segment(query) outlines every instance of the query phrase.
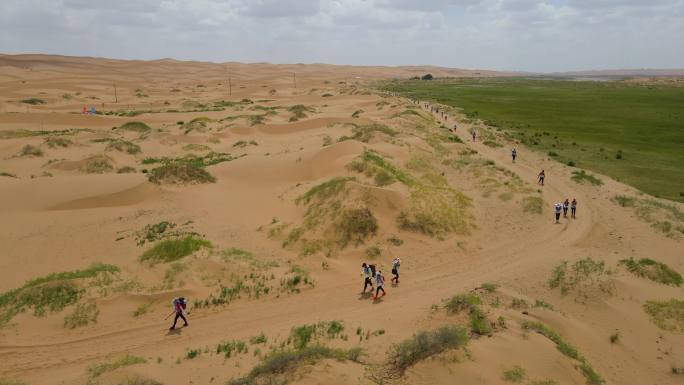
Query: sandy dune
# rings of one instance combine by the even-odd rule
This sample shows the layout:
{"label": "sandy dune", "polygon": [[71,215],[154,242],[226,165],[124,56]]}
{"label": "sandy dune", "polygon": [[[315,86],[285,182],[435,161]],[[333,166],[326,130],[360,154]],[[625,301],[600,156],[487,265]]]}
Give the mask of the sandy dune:
{"label": "sandy dune", "polygon": [[[570,179],[572,169],[512,143],[501,133],[451,112],[447,122],[404,99],[370,89],[371,81],[432,73],[442,76],[496,76],[504,74],[419,67],[357,67],[320,65],[220,64],[163,60],[148,62],[30,55],[0,56],[0,174],[0,245],[1,294],[23,286],[27,281],[54,273],[86,269],[94,263],[115,264],[121,271],[78,280],[79,304],[96,304],[97,320],[75,328],[65,327],[65,317],[76,311],[76,302],[37,317],[29,306],[0,324],[0,379],[18,379],[30,384],[119,384],[142,376],[166,384],[217,384],[245,374],[271,351],[288,346],[292,327],[324,321],[341,320],[344,337],[319,336],[317,343],[347,349],[360,345],[366,353],[360,362],[325,360],[297,369],[293,384],[377,384],[391,347],[418,332],[446,325],[469,325],[467,313],[448,315],[442,301],[456,294],[476,291],[483,301],[482,308],[495,330],[485,335],[472,334],[466,349],[449,350],[413,365],[401,377],[387,376],[384,383],[425,384],[506,384],[503,373],[516,365],[525,369],[523,384],[549,379],[562,384],[588,384],[578,361],[562,354],[550,339],[521,327],[523,322],[538,321],[560,333],[609,385],[679,384],[684,378],[672,370],[684,367],[684,337],[679,330],[661,330],[642,309],[647,300],[683,299],[682,287],[663,285],[629,273],[617,263],[624,258],[653,258],[683,273],[682,236],[666,236],[644,220],[642,212],[615,204],[616,194],[645,199],[639,192],[601,175],[602,187],[579,184]],[[149,265],[139,257],[159,240],[144,240],[146,225],[172,221],[175,236],[194,234],[214,244],[174,262]],[[602,262],[613,272],[600,278],[610,289],[587,284],[583,291],[551,289],[548,282],[556,265],[589,257]],[[179,185],[154,184],[147,180],[165,162],[210,162],[217,152],[225,158],[203,168],[216,179],[215,183]],[[343,245],[337,224],[346,209],[368,208],[377,220],[378,230],[362,242]],[[454,209],[452,229],[431,235],[400,226],[400,213],[426,212],[438,216]],[[377,301],[361,294],[360,263],[371,260],[386,273],[388,295]],[[180,295],[190,298],[190,327],[169,332],[170,299]],[[389,182],[361,166],[364,154],[378,155],[398,171]],[[553,223],[552,204],[567,197],[579,200],[578,217]],[[317,194],[308,204],[304,197],[309,190],[335,177],[352,178],[328,198]],[[127,353],[147,360],[94,375],[93,366],[115,361]],[[216,354],[217,344],[234,340],[246,341],[248,353]],[[245,287],[229,303],[213,305],[209,302],[239,282]],[[401,284],[390,286],[390,260],[402,257]],[[505,145],[493,148],[468,138],[471,128]],[[541,214],[522,210],[527,200],[540,201]],[[304,116],[294,119],[291,106],[308,106]],[[544,168],[548,185],[536,186],[536,174]],[[81,115],[82,106],[95,106],[101,115]],[[487,281],[498,285],[492,294],[478,288]],[[669,211],[654,207],[648,216],[667,216]],[[518,146],[519,160],[511,163],[510,147]],[[126,129],[128,122],[144,122],[148,127]],[[266,344],[247,342],[263,332]],[[389,128],[385,131],[362,131],[375,124]],[[462,143],[448,139],[453,125]],[[40,155],[24,151],[26,144],[42,150]],[[28,98],[40,98],[46,104],[21,103]],[[287,286],[296,274],[307,282]],[[379,256],[368,256],[370,246],[379,246]],[[682,204],[658,201],[681,212]],[[303,235],[293,240],[293,230],[300,228]],[[619,339],[612,344],[609,337],[618,331]],[[88,163],[106,158],[110,164]],[[0,316],[8,307],[0,301]]]}

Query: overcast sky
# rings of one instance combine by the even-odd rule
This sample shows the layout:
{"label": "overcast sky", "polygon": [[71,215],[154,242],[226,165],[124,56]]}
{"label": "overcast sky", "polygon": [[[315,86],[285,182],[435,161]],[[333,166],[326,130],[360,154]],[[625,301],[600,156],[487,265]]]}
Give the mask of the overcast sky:
{"label": "overcast sky", "polygon": [[544,72],[587,69],[645,68],[684,68],[684,0],[0,0],[0,53],[42,53],[134,59],[172,58],[190,60],[290,63],[321,63],[370,65],[394,65],[427,64],[463,68],[538,71]]}

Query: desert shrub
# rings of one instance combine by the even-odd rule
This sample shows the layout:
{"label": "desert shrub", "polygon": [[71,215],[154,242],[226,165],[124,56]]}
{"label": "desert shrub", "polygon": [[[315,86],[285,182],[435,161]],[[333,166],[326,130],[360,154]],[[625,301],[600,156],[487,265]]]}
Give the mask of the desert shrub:
{"label": "desert shrub", "polygon": [[233,353],[237,354],[246,353],[248,350],[247,346],[244,341],[234,340],[233,341],[229,341],[218,344],[216,350],[217,354],[223,353],[226,358],[230,358],[233,354]]}
{"label": "desert shrub", "polygon": [[78,327],[86,326],[92,323],[96,323],[99,314],[99,310],[95,303],[89,303],[85,304],[78,304],[74,310],[72,314],[65,316],[64,321],[64,327],[70,329],[74,329]]}
{"label": "desert shrub", "polygon": [[527,213],[541,214],[543,210],[543,200],[541,197],[533,196],[529,196],[523,198],[521,202],[523,207],[523,211]]}
{"label": "desert shrub", "polygon": [[314,107],[310,107],[300,104],[296,105],[294,105],[288,108],[288,111],[293,113],[292,117],[296,120],[300,119],[308,117],[307,116],[307,112],[311,113],[315,111]]}
{"label": "desert shrub", "polygon": [[148,125],[142,122],[136,121],[132,121],[124,124],[117,128],[120,130],[128,131],[132,131],[136,132],[143,133],[150,131],[152,129]]}
{"label": "desert shrub", "polygon": [[186,154],[185,156],[178,158],[161,157],[161,158],[148,157],[142,160],[142,164],[152,164],[159,163],[164,165],[175,164],[185,164],[202,168],[237,159],[226,153],[211,152],[201,156],[190,154]]}
{"label": "desert shrub", "polygon": [[404,241],[394,235],[387,239],[388,240],[386,241],[395,246],[399,246],[403,245]]}
{"label": "desert shrub", "polygon": [[295,350],[290,350],[276,351],[268,356],[260,363],[254,367],[246,376],[228,381],[227,385],[240,385],[283,384],[287,382],[288,374],[295,371],[300,366],[307,363],[314,363],[321,359],[351,360],[357,362],[362,354],[362,349],[358,348],[353,348],[349,350],[339,349],[335,349],[319,345],[315,345]]}
{"label": "desert shrub", "polygon": [[250,338],[250,344],[264,344],[267,342],[267,338],[262,332],[260,335],[254,336]]}
{"label": "desert shrub", "polygon": [[185,237],[177,239],[169,239],[161,241],[156,244],[151,248],[144,252],[140,258],[141,262],[147,262],[153,265],[159,263],[166,263],[176,261],[197,251],[203,248],[211,248],[212,246],[211,242],[200,238],[195,235],[190,235]]}
{"label": "desert shrub", "polygon": [[134,173],[138,171],[133,167],[129,166],[125,166],[120,168],[117,171],[117,173],[121,174],[126,173]]}
{"label": "desert shrub", "polygon": [[17,314],[31,308],[36,316],[45,315],[47,310],[54,312],[60,311],[66,307],[76,303],[82,296],[83,290],[78,287],[76,281],[96,277],[102,273],[114,273],[119,272],[119,268],[113,265],[95,264],[86,269],[67,272],[55,273],[28,281],[21,287],[0,294],[0,326],[9,321]]}
{"label": "desert shrub", "polygon": [[502,147],[504,146],[500,143],[496,141],[492,140],[486,140],[482,143],[487,146],[494,148]]}
{"label": "desert shrub", "polygon": [[614,202],[623,207],[634,207],[636,202],[636,198],[623,195],[616,195],[613,199]]}
{"label": "desert shrub", "polygon": [[70,146],[74,144],[70,139],[54,136],[49,136],[44,139],[44,143],[49,147],[52,148],[61,147],[65,148]]}
{"label": "desert shrub", "polygon": [[525,376],[526,371],[525,369],[517,365],[509,369],[504,370],[503,374],[502,378],[506,381],[513,382],[519,383],[517,382],[522,382]]}
{"label": "desert shrub", "polygon": [[355,125],[352,129],[352,136],[344,136],[339,139],[339,141],[350,140],[357,140],[362,142],[367,143],[375,136],[375,133],[380,132],[392,137],[396,136],[399,133],[388,126],[376,123],[374,123],[370,125]]}
{"label": "desert shrub", "polygon": [[344,247],[350,242],[357,244],[363,243],[366,238],[376,235],[378,228],[377,220],[369,208],[363,208],[347,209],[342,212],[339,220],[336,225],[336,227],[340,234],[340,241]]}
{"label": "desert shrub", "polygon": [[125,152],[132,155],[137,154],[141,152],[140,146],[132,142],[120,139],[116,139],[109,142],[105,149],[105,150],[109,151],[114,150],[121,152]]}
{"label": "desert shrub", "polygon": [[4,172],[0,172],[0,176],[15,178],[17,178],[17,175],[12,173]]}
{"label": "desert shrub", "polygon": [[408,186],[414,186],[418,183],[412,176],[389,162],[377,153],[370,150],[365,150],[361,158],[354,161],[348,165],[349,169],[356,172],[363,173],[367,176],[375,176],[377,185],[386,185],[392,183],[397,180]]}
{"label": "desert shrub", "polygon": [[666,264],[646,258],[639,259],[638,261],[632,258],[620,260],[620,264],[626,267],[626,269],[635,275],[652,280],[653,281],[667,285],[680,286],[683,281],[681,274],[667,266]]}
{"label": "desert shrub", "polygon": [[594,260],[588,257],[577,261],[568,268],[568,262],[564,261],[554,268],[551,278],[548,283],[550,288],[560,288],[562,294],[564,295],[573,290],[577,290],[579,294],[586,295],[589,290],[596,288],[604,292],[609,293],[613,293],[612,271],[605,268],[605,262]]}
{"label": "desert shrub", "polygon": [[329,146],[333,144],[333,139],[329,135],[325,135],[323,138],[323,146]]}
{"label": "desert shrub", "polygon": [[169,163],[153,169],[148,173],[148,180],[153,183],[158,184],[191,184],[214,183],[217,179],[203,168],[192,164],[187,164]]}
{"label": "desert shrub", "polygon": [[426,235],[440,237],[449,233],[467,234],[471,227],[471,216],[466,212],[472,201],[462,193],[448,188],[433,188],[425,186],[417,186],[411,190],[411,207],[409,211],[402,211],[397,219],[398,227],[404,230],[422,233]]}
{"label": "desert shrub", "polygon": [[515,309],[526,309],[530,306],[529,305],[526,300],[518,298],[513,298],[511,302],[511,307]]}
{"label": "desert shrub", "polygon": [[28,144],[24,146],[23,146],[18,155],[18,156],[23,157],[28,156],[37,157],[41,157],[45,154],[43,152],[39,147]]}
{"label": "desert shrub", "polygon": [[365,112],[364,110],[360,109],[358,110],[356,110],[351,116],[354,118],[359,118],[362,113]]}
{"label": "desert shrub", "polygon": [[336,177],[324,182],[323,182],[313,187],[295,200],[297,204],[303,203],[307,204],[314,200],[324,200],[340,193],[349,181],[355,181],[355,178],[349,177]]}
{"label": "desert shrub", "polygon": [[80,170],[89,174],[100,174],[111,171],[114,169],[110,158],[105,155],[95,155],[86,159],[84,164]]}
{"label": "desert shrub", "polygon": [[571,345],[564,340],[561,335],[552,329],[540,322],[532,321],[524,321],[522,324],[523,329],[534,331],[544,336],[555,343],[557,349],[564,355],[579,362],[579,368],[585,379],[587,385],[601,385],[606,383],[598,373],[597,374],[586,359],[578,352],[576,348]]}
{"label": "desert shrub", "polygon": [[192,144],[188,144],[183,147],[183,150],[188,151],[211,151],[211,148],[205,145],[201,144],[197,144],[191,143]]}
{"label": "desert shrub", "polygon": [[146,363],[148,361],[144,358],[127,354],[120,358],[110,362],[94,365],[87,369],[88,374],[91,378],[95,378],[100,376],[105,373],[110,372],[122,367],[138,364]]}
{"label": "desert shrub", "polygon": [[382,247],[379,245],[374,245],[369,247],[365,250],[365,254],[367,258],[373,259],[379,257],[382,253]]}
{"label": "desert shrub", "polygon": [[482,309],[478,306],[472,306],[469,313],[471,331],[476,334],[482,335],[491,334],[492,330],[491,322],[487,319],[486,315]]}
{"label": "desert shrub", "polygon": [[392,371],[400,375],[404,373],[408,368],[425,359],[450,349],[454,349],[465,346],[468,341],[467,331],[463,328],[449,325],[440,328],[433,331],[423,331],[416,334],[411,338],[394,345],[393,345],[388,354],[388,363]]}
{"label": "desert shrub", "polygon": [[571,179],[576,182],[582,184],[586,182],[590,183],[591,185],[598,186],[602,185],[603,183],[601,180],[593,175],[586,173],[585,170],[580,170],[578,171],[573,171]]}
{"label": "desert shrub", "polygon": [[444,305],[446,310],[448,314],[455,314],[460,312],[464,310],[470,310],[472,307],[480,305],[482,303],[480,297],[472,293],[466,294],[459,294],[452,297],[445,301]]}
{"label": "desert shrub", "polygon": [[28,98],[30,99],[25,99],[20,101],[25,104],[36,105],[40,105],[47,104],[47,102],[45,100],[37,98]]}
{"label": "desert shrub", "polygon": [[672,299],[668,301],[648,301],[643,305],[645,312],[649,314],[653,322],[661,329],[678,333],[684,333],[684,300]]}
{"label": "desert shrub", "polygon": [[137,318],[147,313],[148,312],[151,305],[150,303],[146,303],[140,305],[135,309],[133,313],[133,317]]}
{"label": "desert shrub", "polygon": [[480,287],[490,293],[495,292],[499,286],[500,285],[498,285],[494,283],[483,283]]}
{"label": "desert shrub", "polygon": [[620,334],[618,330],[615,331],[615,332],[610,335],[609,339],[612,344],[618,343]]}

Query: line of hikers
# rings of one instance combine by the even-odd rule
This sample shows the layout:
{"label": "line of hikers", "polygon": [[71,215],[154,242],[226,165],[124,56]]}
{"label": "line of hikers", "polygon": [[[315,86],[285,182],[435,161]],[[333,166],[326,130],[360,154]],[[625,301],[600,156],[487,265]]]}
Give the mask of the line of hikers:
{"label": "line of hikers", "polygon": [[[365,294],[368,287],[370,286],[371,291],[369,292],[373,293],[373,280],[375,280],[376,289],[372,299],[378,299],[380,296],[380,292],[382,292],[382,296],[386,296],[386,292],[384,288],[385,284],[385,278],[381,271],[373,264],[368,264],[364,262],[362,265],[362,275],[364,278],[364,284],[362,294]],[[391,271],[393,276],[391,280],[393,285],[397,285],[399,282],[399,271],[401,264],[401,259],[397,257],[392,260],[392,269]]]}
{"label": "line of hikers", "polygon": [[562,211],[564,218],[567,218],[567,213],[570,208],[571,214],[571,218],[576,219],[577,200],[574,197],[571,203],[567,197],[563,202],[558,202],[554,204],[555,223],[559,223],[560,216]]}

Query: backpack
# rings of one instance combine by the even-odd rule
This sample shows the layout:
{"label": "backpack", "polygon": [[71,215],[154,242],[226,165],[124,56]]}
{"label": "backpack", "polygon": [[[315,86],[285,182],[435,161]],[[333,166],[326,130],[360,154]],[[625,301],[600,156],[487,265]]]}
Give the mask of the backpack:
{"label": "backpack", "polygon": [[394,261],[394,266],[396,267],[400,267],[401,263],[401,260],[398,258],[397,257]]}
{"label": "backpack", "polygon": [[372,277],[375,277],[376,275],[376,266],[374,264],[370,264],[368,267],[370,268]]}
{"label": "backpack", "polygon": [[184,310],[186,309],[187,303],[186,299],[183,297],[175,297],[172,302],[172,306],[174,311],[178,311],[178,307],[179,307]]}

